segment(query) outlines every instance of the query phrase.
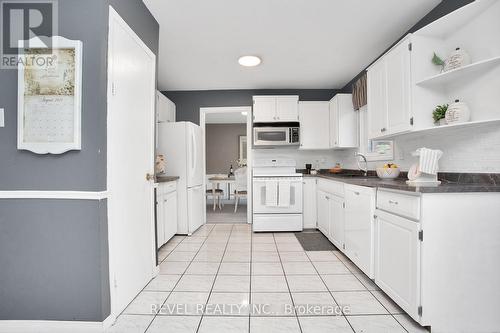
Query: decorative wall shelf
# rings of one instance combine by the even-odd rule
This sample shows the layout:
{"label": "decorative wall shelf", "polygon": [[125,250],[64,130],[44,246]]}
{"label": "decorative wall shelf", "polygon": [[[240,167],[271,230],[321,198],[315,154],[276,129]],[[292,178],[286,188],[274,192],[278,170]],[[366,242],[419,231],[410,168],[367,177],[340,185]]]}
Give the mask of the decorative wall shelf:
{"label": "decorative wall shelf", "polygon": [[456,128],[462,128],[478,126],[492,124],[496,124],[494,123],[500,124],[500,119],[488,119],[486,120],[482,120],[472,121],[464,123],[436,126],[429,127],[412,130],[407,132],[384,136],[377,139],[386,138],[384,139],[411,134],[417,135],[432,132],[436,132]]}
{"label": "decorative wall shelf", "polygon": [[475,78],[488,72],[493,68],[500,65],[500,56],[487,59],[459,68],[432,76],[426,78],[415,83],[419,86],[424,87],[434,88],[447,85],[453,83],[471,81],[475,79]]}

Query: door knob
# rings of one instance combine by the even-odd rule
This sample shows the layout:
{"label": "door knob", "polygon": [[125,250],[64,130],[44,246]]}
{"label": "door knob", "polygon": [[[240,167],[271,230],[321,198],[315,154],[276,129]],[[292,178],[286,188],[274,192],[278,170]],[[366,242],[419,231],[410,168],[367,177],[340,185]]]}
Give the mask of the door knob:
{"label": "door knob", "polygon": [[146,175],[146,179],[147,181],[151,181],[155,179],[155,178],[154,174],[147,173]]}

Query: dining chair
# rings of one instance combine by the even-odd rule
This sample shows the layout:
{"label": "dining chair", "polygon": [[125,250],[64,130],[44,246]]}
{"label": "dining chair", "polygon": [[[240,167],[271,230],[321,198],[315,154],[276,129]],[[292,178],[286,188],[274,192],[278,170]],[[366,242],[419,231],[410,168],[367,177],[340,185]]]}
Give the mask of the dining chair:
{"label": "dining chair", "polygon": [[234,192],[235,202],[235,208],[234,212],[236,213],[237,211],[240,198],[246,198],[248,193],[247,190],[247,167],[243,167],[238,169],[234,172],[235,176],[235,188]]}

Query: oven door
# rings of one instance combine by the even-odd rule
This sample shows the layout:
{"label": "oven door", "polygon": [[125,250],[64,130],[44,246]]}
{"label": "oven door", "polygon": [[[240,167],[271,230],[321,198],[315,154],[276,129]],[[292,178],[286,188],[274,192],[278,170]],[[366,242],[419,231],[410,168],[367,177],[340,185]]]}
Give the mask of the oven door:
{"label": "oven door", "polygon": [[[301,177],[259,177],[253,179],[253,213],[258,214],[302,214],[303,210],[302,184],[303,184]],[[277,197],[274,204],[270,203],[265,196],[268,192],[266,188],[267,184],[273,184],[272,182],[278,182]],[[279,188],[282,184],[286,186],[290,184],[289,194],[284,194],[283,190]],[[280,195],[286,195],[287,199],[284,204],[280,205]]]}
{"label": "oven door", "polygon": [[290,145],[290,132],[288,127],[255,127],[254,130],[254,146],[275,146]]}

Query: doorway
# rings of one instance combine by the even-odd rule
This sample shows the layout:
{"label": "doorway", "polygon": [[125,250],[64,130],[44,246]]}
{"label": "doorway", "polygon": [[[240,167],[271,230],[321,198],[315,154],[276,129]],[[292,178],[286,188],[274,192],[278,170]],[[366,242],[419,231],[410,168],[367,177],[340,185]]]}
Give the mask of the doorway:
{"label": "doorway", "polygon": [[109,12],[108,79],[107,150],[107,189],[109,193],[108,206],[108,228],[111,306],[111,315],[115,317],[126,307],[154,276],[156,267],[153,184],[150,177],[154,172],[154,134],[156,57],[112,7]]}
{"label": "doorway", "polygon": [[216,223],[228,223],[232,224],[252,222],[252,193],[251,189],[252,181],[251,167],[252,163],[251,137],[252,131],[251,107],[214,107],[200,109],[200,125],[202,129],[204,170],[204,187],[206,191],[205,202],[206,211],[205,222],[209,224]]}

